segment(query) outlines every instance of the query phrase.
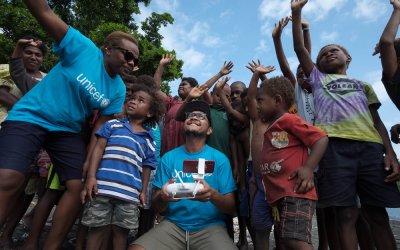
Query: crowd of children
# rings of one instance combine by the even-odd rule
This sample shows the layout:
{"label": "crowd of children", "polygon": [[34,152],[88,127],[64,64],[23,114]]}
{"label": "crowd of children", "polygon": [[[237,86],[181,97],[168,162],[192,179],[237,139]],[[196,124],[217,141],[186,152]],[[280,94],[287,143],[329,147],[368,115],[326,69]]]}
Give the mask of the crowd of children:
{"label": "crowd of children", "polygon": [[[390,141],[399,144],[400,124],[393,126],[389,135],[379,116],[378,110],[381,104],[370,84],[350,77],[346,73],[352,58],[346,48],[337,44],[328,44],[320,49],[315,62],[312,61],[310,26],[301,16],[308,0],[290,0],[292,16],[283,18],[275,25],[272,36],[282,76],[267,79],[267,75],[276,69],[272,66],[263,66],[260,61],[251,61],[247,67],[252,73],[248,87],[241,80],[228,84],[234,64],[226,61],[219,71],[201,86],[194,77],[183,77],[178,89],[178,98],[166,95],[160,88],[164,69],[176,57],[171,54],[162,55],[154,76],[133,76],[138,67],[139,50],[137,40],[129,34],[117,31],[108,35],[100,49],[78,31],[66,24],[53,13],[46,1],[24,0],[30,12],[55,40],[54,52],[60,56],[60,62],[47,75],[39,70],[47,50],[39,38],[29,36],[19,39],[8,65],[1,65],[0,104],[0,249],[15,249],[12,234],[21,219],[30,229],[29,236],[19,249],[39,249],[40,234],[52,208],[56,206],[50,232],[43,247],[47,249],[60,249],[74,222],[79,221],[76,249],[140,249],[146,246],[162,246],[166,249],[198,249],[235,248],[219,230],[226,231],[233,241],[233,216],[237,216],[239,223],[239,249],[248,249],[247,229],[256,250],[270,249],[269,237],[273,227],[276,249],[312,249],[312,217],[317,214],[319,249],[397,249],[386,208],[400,208],[400,193],[396,184],[400,178],[399,163]],[[383,71],[382,81],[392,102],[400,109],[400,41],[396,37],[400,21],[400,0],[391,0],[393,12],[373,54],[380,53]],[[192,180],[192,176],[183,171],[184,160],[197,160],[196,156],[215,160],[213,170],[200,183],[205,187],[190,199],[177,201],[166,192],[166,187],[177,179]],[[294,50],[300,63],[295,74],[291,71],[282,46],[281,33],[291,20]],[[36,193],[39,203],[30,213],[25,214]],[[220,234],[222,242],[202,245],[202,237],[218,242]],[[132,232],[136,241],[130,246]]]}

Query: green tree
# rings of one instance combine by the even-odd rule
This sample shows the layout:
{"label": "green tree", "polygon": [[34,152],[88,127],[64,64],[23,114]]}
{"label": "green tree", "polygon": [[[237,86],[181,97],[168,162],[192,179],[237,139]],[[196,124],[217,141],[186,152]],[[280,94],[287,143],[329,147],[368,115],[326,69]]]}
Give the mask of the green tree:
{"label": "green tree", "polygon": [[[161,44],[162,37],[159,33],[160,28],[173,23],[173,17],[167,13],[160,14],[154,13],[141,24],[144,34],[138,34],[138,26],[133,18],[133,14],[140,14],[139,3],[143,3],[147,6],[152,0],[49,0],[49,6],[67,23],[75,27],[90,38],[96,44],[100,46],[107,35],[112,31],[119,30],[133,34],[139,39],[139,48],[141,52],[139,70],[135,75],[144,74],[153,75],[157,67],[162,54],[169,53],[176,53],[173,51],[166,51]],[[0,0],[0,63],[7,63],[15,44],[18,39],[28,34],[32,34],[40,38],[50,47],[52,41],[38,24],[26,8],[21,0]],[[175,60],[164,70],[163,81],[171,81],[182,76],[183,60]],[[57,61],[57,57],[53,54],[49,53],[45,60],[43,70],[48,71],[52,68]]]}

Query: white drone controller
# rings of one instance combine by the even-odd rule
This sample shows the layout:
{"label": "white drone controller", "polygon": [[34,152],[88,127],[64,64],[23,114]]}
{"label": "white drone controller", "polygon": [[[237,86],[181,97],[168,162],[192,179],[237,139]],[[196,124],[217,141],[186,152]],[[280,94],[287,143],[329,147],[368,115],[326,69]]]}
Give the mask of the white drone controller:
{"label": "white drone controller", "polygon": [[175,183],[169,184],[166,188],[166,190],[171,197],[175,199],[191,199],[195,198],[196,195],[199,190],[203,189],[204,186],[200,183],[199,182],[191,183],[185,183],[181,182],[183,183]]}
{"label": "white drone controller", "polygon": [[[166,188],[167,193],[173,198],[176,199],[194,199],[198,191],[204,188],[203,184],[201,184],[199,180],[193,183],[184,183],[177,170],[175,169],[176,176],[177,176],[180,182],[181,183],[175,183],[169,184]],[[196,176],[194,177],[197,179],[204,179],[205,167],[205,159],[201,158],[199,159],[198,168],[198,172]]]}

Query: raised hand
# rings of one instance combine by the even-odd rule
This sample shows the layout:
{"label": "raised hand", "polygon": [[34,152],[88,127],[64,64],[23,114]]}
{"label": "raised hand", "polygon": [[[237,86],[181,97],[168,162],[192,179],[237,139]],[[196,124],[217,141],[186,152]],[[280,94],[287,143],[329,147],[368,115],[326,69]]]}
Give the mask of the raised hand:
{"label": "raised hand", "polygon": [[171,54],[164,54],[160,60],[160,64],[161,64],[165,65],[170,63],[175,57],[175,55]]}
{"label": "raised hand", "polygon": [[261,65],[257,65],[259,66],[254,70],[257,72],[261,74],[267,74],[272,72],[276,69],[275,68],[274,66],[267,66],[265,67]]}
{"label": "raised hand", "polygon": [[273,29],[272,36],[274,38],[276,38],[280,37],[282,32],[284,28],[288,23],[290,21],[290,17],[284,17],[286,18],[282,18],[278,23],[279,24],[275,24],[274,31]]}
{"label": "raised hand", "polygon": [[260,60],[256,60],[258,61],[256,63],[253,59],[251,62],[250,61],[246,67],[247,68],[253,73],[254,73],[257,67],[261,66],[261,64]]}
{"label": "raised hand", "polygon": [[218,83],[217,81],[215,89],[216,88],[218,90],[223,89],[226,84],[231,78],[229,77],[226,77],[222,78]]}
{"label": "raised hand", "polygon": [[392,7],[396,10],[400,10],[400,0],[391,0],[390,3],[394,6]]}
{"label": "raised hand", "polygon": [[206,86],[195,86],[197,87],[193,87],[189,93],[187,98],[185,99],[189,101],[190,101],[197,98],[201,97],[208,89]]}
{"label": "raised hand", "polygon": [[305,5],[308,1],[309,0],[291,0],[291,6],[292,12],[295,11],[300,11]]}
{"label": "raised hand", "polygon": [[41,46],[42,42],[43,41],[38,40],[36,41],[32,39],[19,39],[17,42],[17,46],[21,46],[23,47],[28,46],[32,46],[37,47]]}
{"label": "raised hand", "polygon": [[232,69],[234,65],[232,61],[227,62],[225,61],[223,66],[220,70],[219,73],[223,76],[228,74],[232,72]]}

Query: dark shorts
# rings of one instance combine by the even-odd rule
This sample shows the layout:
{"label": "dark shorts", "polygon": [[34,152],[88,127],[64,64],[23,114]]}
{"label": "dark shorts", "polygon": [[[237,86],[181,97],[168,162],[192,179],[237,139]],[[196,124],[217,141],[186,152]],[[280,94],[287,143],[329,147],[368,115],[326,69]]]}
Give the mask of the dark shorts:
{"label": "dark shorts", "polygon": [[271,208],[266,200],[261,177],[257,176],[256,178],[257,182],[257,187],[258,187],[254,200],[251,212],[251,220],[253,228],[258,231],[259,230],[270,230],[273,224],[272,212]]}
{"label": "dark shorts", "polygon": [[322,208],[335,206],[340,207],[353,206],[357,206],[357,195],[359,196],[361,205],[367,205],[379,207],[400,207],[400,193],[397,187],[396,183],[385,183],[384,180],[390,172],[384,170],[384,160],[383,156],[384,148],[382,144],[334,138],[330,138],[327,150],[319,164],[318,177],[318,196],[319,194],[318,207]]}
{"label": "dark shorts", "polygon": [[279,238],[284,239],[294,239],[312,244],[311,237],[312,223],[312,219],[315,209],[316,205],[316,201],[301,198],[289,197],[284,197],[280,202],[278,206],[279,212],[280,220],[278,228]]}
{"label": "dark shorts", "polygon": [[50,132],[39,126],[31,123],[16,121],[4,121],[0,131],[0,169],[12,169],[27,175],[29,171],[30,167],[39,151],[43,147],[49,155],[61,182],[68,180],[77,179],[82,179],[82,169],[86,154],[86,147],[80,135],[79,134],[64,132]]}
{"label": "dark shorts", "polygon": [[253,169],[252,162],[253,161],[249,161],[247,167],[246,172],[245,187],[241,192],[241,199],[239,205],[239,215],[245,217],[250,217],[250,206],[249,187],[249,179],[251,178]]}

